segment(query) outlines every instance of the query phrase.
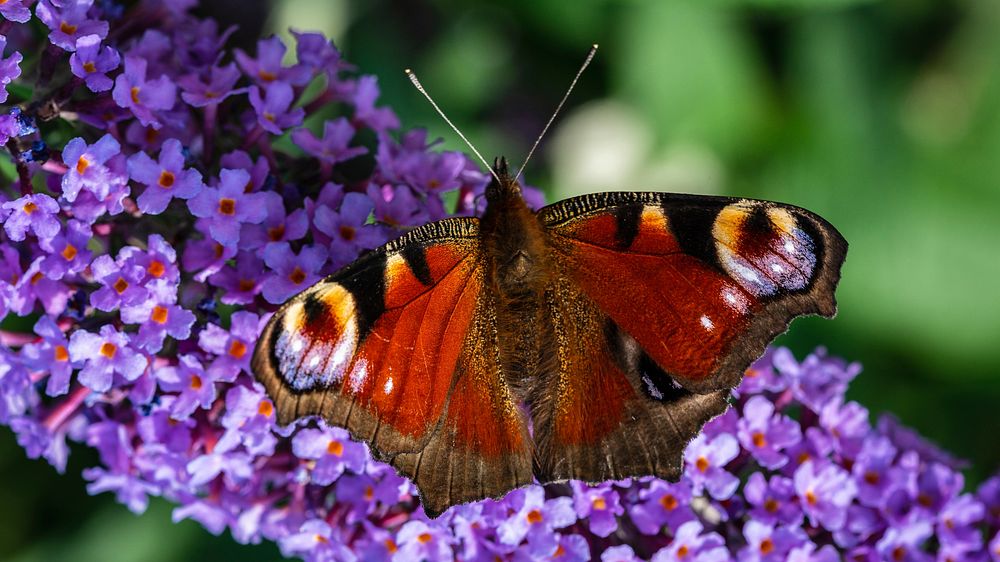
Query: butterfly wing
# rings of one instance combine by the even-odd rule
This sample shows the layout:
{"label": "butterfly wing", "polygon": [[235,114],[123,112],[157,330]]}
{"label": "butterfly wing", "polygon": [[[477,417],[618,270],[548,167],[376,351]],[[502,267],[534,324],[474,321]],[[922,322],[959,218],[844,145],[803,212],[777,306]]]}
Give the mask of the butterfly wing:
{"label": "butterfly wing", "polygon": [[834,291],[848,246],[835,227],[813,213],[794,206],[754,200],[659,193],[614,192],[587,195],[562,201],[539,211],[557,262],[561,264],[567,278],[625,333],[630,336],[665,374],[691,392],[707,392],[735,387],[748,366],[774,337],[786,330],[792,318],[805,314],[834,315],[836,310]]}
{"label": "butterfly wing", "polygon": [[253,370],[274,401],[280,422],[287,423],[302,416],[319,415],[372,445],[375,456],[391,463],[419,487],[426,511],[437,514],[451,504],[499,494],[530,481],[530,446],[523,417],[511,398],[496,360],[496,328],[483,319],[495,305],[484,284],[477,218],[459,218],[430,223],[370,253],[290,300],[276,312],[262,333],[253,360]]}
{"label": "butterfly wing", "polygon": [[531,409],[536,447],[535,470],[540,482],[574,479],[596,482],[651,474],[674,481],[680,476],[680,460],[685,447],[707,421],[726,410],[728,391],[695,394],[673,384],[631,337],[621,329],[562,270],[546,291],[546,310],[553,330],[558,368],[547,376],[542,376],[532,391]]}

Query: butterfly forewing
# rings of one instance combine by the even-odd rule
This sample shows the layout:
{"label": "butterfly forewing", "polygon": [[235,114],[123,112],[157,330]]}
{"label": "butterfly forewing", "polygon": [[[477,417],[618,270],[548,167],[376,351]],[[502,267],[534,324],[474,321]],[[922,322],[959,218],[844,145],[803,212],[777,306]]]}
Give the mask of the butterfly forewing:
{"label": "butterfly forewing", "polygon": [[484,272],[476,218],[444,220],[426,225],[369,254],[292,299],[274,314],[263,332],[254,357],[254,370],[275,402],[280,422],[287,423],[302,416],[319,415],[371,444],[376,456],[392,463],[419,486],[427,512],[438,513],[451,504],[499,495],[530,480],[530,448],[525,424],[495,360],[497,345],[492,295],[484,290]]}
{"label": "butterfly forewing", "polygon": [[814,214],[793,206],[745,199],[653,193],[620,192],[589,195],[563,201],[539,211],[555,257],[576,286],[636,342],[672,378],[691,391],[704,392],[735,387],[746,368],[795,316],[812,313],[831,317],[835,312],[834,290],[846,250],[846,242],[830,224]]}

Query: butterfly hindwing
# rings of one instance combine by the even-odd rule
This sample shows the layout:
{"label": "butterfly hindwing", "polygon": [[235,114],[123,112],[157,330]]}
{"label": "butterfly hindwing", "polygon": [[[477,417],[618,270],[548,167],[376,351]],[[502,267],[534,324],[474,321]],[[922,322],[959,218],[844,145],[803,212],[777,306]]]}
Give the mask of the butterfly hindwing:
{"label": "butterfly hindwing", "polygon": [[727,406],[725,390],[697,395],[677,385],[650,360],[632,338],[620,330],[604,312],[567,277],[559,275],[546,292],[547,312],[552,323],[559,368],[542,376],[534,390],[531,411],[535,429],[536,473],[540,482],[575,479],[593,482],[647,475],[676,480],[680,473],[680,460],[685,446],[709,419],[722,413]]}
{"label": "butterfly hindwing", "polygon": [[[530,457],[525,425],[509,394],[497,363],[486,360],[496,354],[495,330],[481,320],[493,306],[490,294],[485,288],[477,219],[447,219],[423,226],[367,255],[287,302],[275,313],[263,332],[254,357],[254,371],[274,401],[282,424],[307,415],[320,415],[332,424],[347,428],[355,437],[370,443],[376,456],[393,464],[420,488],[426,510],[440,512],[450,504],[498,494],[530,480]],[[454,467],[472,467],[476,474],[454,473]]]}
{"label": "butterfly hindwing", "polygon": [[735,387],[746,368],[795,316],[812,313],[831,317],[835,312],[834,290],[846,251],[846,241],[830,224],[813,213],[793,206],[754,200],[659,193],[614,192],[588,195],[562,201],[539,211],[555,256],[572,282],[644,350],[663,371],[690,391],[705,392]]}

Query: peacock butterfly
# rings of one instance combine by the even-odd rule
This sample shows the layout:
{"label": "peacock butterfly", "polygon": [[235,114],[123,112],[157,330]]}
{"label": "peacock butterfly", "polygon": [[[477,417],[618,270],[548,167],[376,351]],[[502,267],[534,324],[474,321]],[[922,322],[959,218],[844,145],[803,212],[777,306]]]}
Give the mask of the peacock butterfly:
{"label": "peacock butterfly", "polygon": [[282,424],[316,414],[370,445],[373,453],[416,483],[426,512],[434,517],[455,504],[499,496],[524,485],[574,479],[593,482],[647,475],[677,480],[684,448],[708,420],[726,411],[728,394],[769,342],[801,314],[835,315],[834,293],[848,243],[828,221],[796,206],[749,199],[647,192],[608,192],[570,198],[532,212],[524,201],[517,180],[502,157],[494,162],[483,216],[451,218],[424,225],[371,252],[289,300],[269,320],[257,344],[251,366],[274,403]]}

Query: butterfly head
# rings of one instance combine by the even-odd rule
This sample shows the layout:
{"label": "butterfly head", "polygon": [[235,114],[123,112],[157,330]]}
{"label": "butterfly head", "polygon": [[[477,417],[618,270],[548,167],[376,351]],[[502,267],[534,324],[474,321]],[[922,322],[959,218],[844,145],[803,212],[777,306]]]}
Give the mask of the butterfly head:
{"label": "butterfly head", "polygon": [[521,189],[516,178],[510,175],[508,163],[505,157],[501,156],[494,159],[493,170],[494,174],[492,179],[485,192],[487,202],[493,202],[514,197],[521,198]]}

